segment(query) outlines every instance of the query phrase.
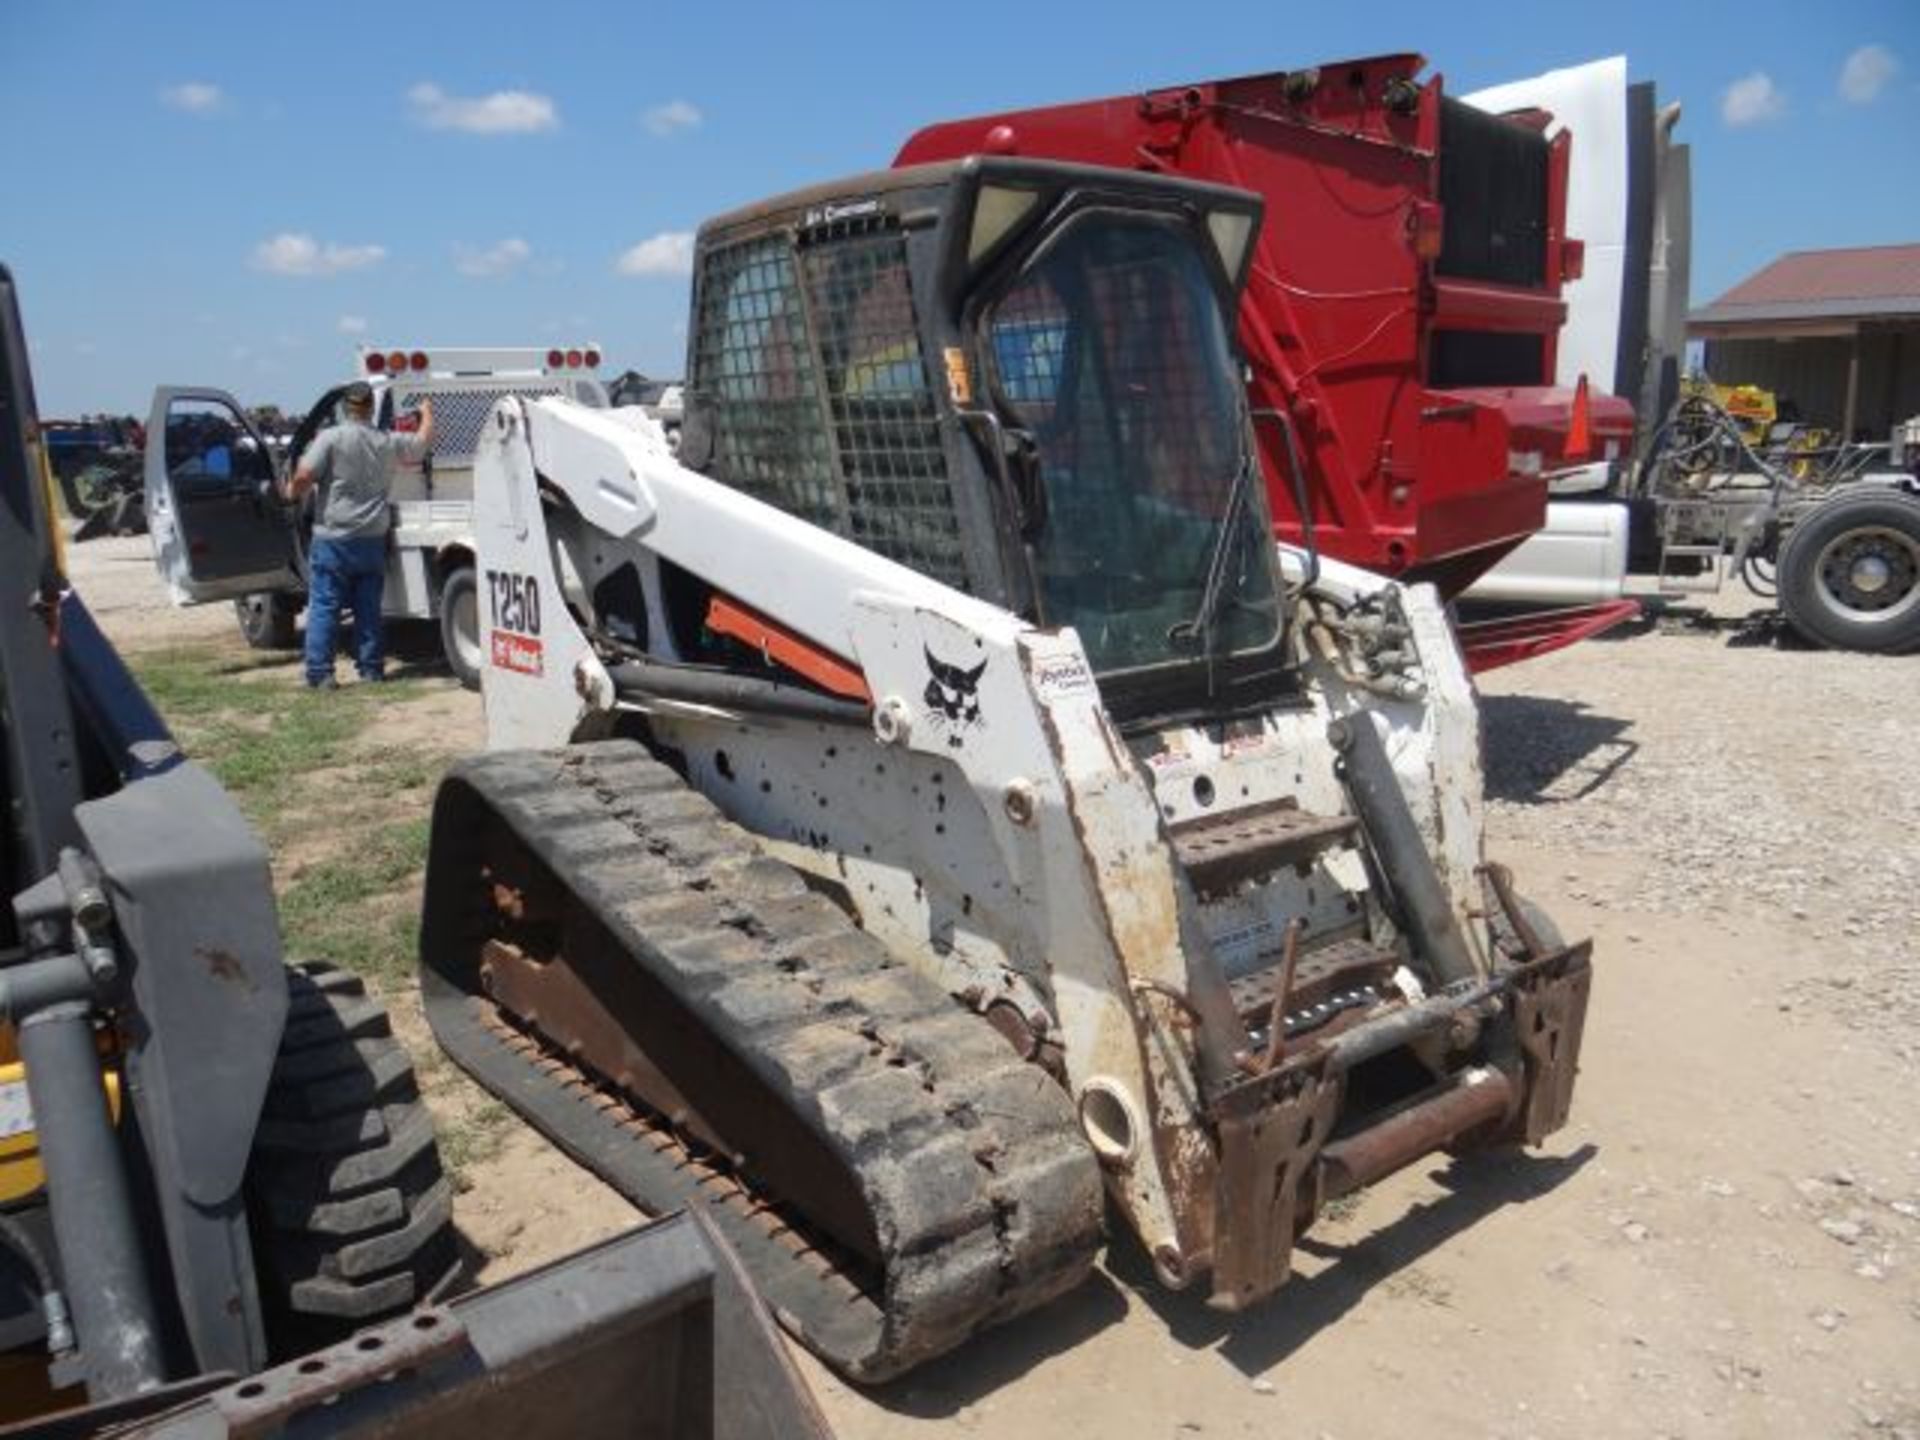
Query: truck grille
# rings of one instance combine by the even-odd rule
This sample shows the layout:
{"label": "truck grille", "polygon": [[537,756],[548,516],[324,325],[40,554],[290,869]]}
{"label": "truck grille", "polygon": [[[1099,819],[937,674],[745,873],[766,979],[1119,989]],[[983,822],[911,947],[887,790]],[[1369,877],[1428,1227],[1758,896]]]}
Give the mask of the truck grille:
{"label": "truck grille", "polygon": [[1546,136],[1451,98],[1442,98],[1439,197],[1444,208],[1443,245],[1435,268],[1440,275],[1533,288],[1546,284],[1546,228],[1549,152]]}

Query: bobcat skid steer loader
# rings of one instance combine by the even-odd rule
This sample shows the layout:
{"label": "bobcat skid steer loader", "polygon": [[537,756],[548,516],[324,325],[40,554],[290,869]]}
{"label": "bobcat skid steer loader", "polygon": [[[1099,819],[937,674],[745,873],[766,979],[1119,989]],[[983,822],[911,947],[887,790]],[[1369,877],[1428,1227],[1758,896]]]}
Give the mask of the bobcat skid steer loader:
{"label": "bobcat skid steer loader", "polygon": [[509,398],[495,406],[475,462],[489,753],[455,768],[437,798],[421,952],[428,1018],[456,1060],[646,1209],[699,1205],[720,1224],[784,1324],[844,1374],[880,1381],[1067,1290],[1091,1267],[1107,1201],[1169,1287],[1202,1286],[1227,1311],[1261,1302],[1287,1280],[1291,1248],[1325,1203],[1432,1153],[1537,1142],[1566,1120],[1590,981],[1588,945],[1564,946],[1484,856],[1476,701],[1437,596],[1273,544],[1231,324],[1261,208],[1246,192],[1127,172],[993,157],[871,174],[713,220],[699,233],[685,425],[677,455],[645,416]]}

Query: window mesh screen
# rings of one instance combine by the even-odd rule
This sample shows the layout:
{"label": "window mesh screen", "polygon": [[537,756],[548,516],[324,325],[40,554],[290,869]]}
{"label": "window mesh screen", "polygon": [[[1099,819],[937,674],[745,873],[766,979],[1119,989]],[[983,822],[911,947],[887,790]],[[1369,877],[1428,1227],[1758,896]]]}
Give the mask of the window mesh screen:
{"label": "window mesh screen", "polygon": [[849,534],[856,542],[953,586],[965,588],[958,527],[948,483],[937,414],[913,310],[904,243],[897,234],[882,232],[817,245],[803,252],[803,266],[821,354],[829,416],[846,496]]}
{"label": "window mesh screen", "polygon": [[791,251],[783,238],[772,237],[713,252],[706,259],[702,281],[695,369],[698,385],[711,400],[718,472],[728,484],[810,522],[842,533],[846,532],[818,395]]}
{"label": "window mesh screen", "polygon": [[904,240],[889,229],[837,230],[795,255],[783,235],[710,252],[703,263],[698,339],[695,356],[696,383],[712,410],[717,475],[731,485],[951,586],[966,588],[966,573],[933,395],[910,294]]}

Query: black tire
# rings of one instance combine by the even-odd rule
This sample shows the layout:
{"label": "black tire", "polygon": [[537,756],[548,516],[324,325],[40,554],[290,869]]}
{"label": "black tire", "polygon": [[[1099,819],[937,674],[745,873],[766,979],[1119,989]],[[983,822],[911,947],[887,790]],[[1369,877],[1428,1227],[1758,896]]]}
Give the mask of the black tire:
{"label": "black tire", "polygon": [[290,1012],[245,1180],[255,1264],[270,1349],[276,1361],[339,1341],[360,1327],[403,1313],[444,1289],[458,1271],[450,1183],[442,1169],[430,1117],[421,1099],[410,1059],[394,1036],[385,1010],[356,976],[317,962],[288,969]]}
{"label": "black tire", "polygon": [[259,650],[289,650],[297,648],[296,618],[297,608],[289,597],[271,591],[245,595],[234,601],[236,615],[241,633],[250,647]]}
{"label": "black tire", "polygon": [[1851,488],[1815,506],[1792,527],[1781,550],[1778,571],[1779,602],[1789,624],[1808,641],[1833,648],[1876,653],[1901,653],[1920,647],[1920,498],[1892,486],[1873,485]]}
{"label": "black tire", "polygon": [[474,569],[462,565],[448,575],[440,594],[439,619],[442,647],[449,669],[465,689],[476,691],[481,687],[477,586]]}

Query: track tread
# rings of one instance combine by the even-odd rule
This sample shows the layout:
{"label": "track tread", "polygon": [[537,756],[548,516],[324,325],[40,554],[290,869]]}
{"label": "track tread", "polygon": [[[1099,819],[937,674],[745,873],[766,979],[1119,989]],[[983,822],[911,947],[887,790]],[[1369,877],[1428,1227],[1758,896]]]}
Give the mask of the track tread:
{"label": "track tread", "polygon": [[[508,826],[617,937],[789,1104],[784,1122],[807,1126],[856,1174],[889,1263],[863,1293],[801,1227],[781,1226],[761,1195],[659,1134],[621,1099],[586,1087],[580,1072],[512,1030],[448,968],[434,933],[473,933],[468,917],[435,928],[431,899],[424,996],[430,1020],[452,1056],[648,1210],[703,1202],[730,1236],[784,1324],[836,1368],[859,1380],[884,1380],[1070,1288],[1089,1272],[1100,1240],[1102,1181],[1064,1092],[930,979],[892,955],[640,746],[618,740],[541,753],[511,752],[462,761],[449,778]],[[432,884],[481,886],[442,867],[437,834]],[[449,838],[479,850],[470,809]]]}

